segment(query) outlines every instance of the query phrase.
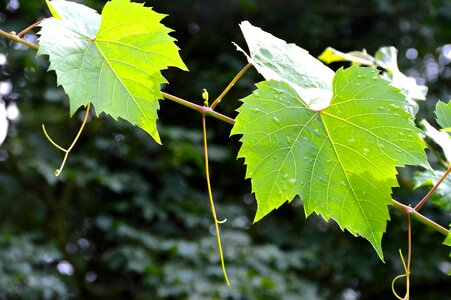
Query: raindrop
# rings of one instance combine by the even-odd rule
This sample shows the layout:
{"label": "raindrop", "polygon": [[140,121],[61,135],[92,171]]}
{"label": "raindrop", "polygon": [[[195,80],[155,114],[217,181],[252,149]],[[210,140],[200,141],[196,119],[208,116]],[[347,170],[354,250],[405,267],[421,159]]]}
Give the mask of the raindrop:
{"label": "raindrop", "polygon": [[6,81],[2,81],[1,83],[0,81],[0,95],[7,95],[11,93],[12,89],[12,84],[10,82]]}
{"label": "raindrop", "polygon": [[7,58],[5,54],[1,53],[0,54],[0,65],[5,65],[7,61]]}
{"label": "raindrop", "polygon": [[288,181],[290,185],[294,185],[292,184],[296,183],[296,179],[294,178],[290,178]]}
{"label": "raindrop", "polygon": [[280,122],[280,121],[277,117],[273,117],[273,119],[274,123],[279,124]]}
{"label": "raindrop", "polygon": [[378,106],[378,110],[382,110],[381,111],[385,109],[383,106]]}
{"label": "raindrop", "polygon": [[348,141],[350,143],[354,143],[355,141],[355,139],[353,138],[349,138]]}
{"label": "raindrop", "polygon": [[57,265],[57,269],[60,274],[67,275],[72,275],[74,271],[73,267],[69,262],[62,260],[64,261],[60,261]]}
{"label": "raindrop", "polygon": [[16,102],[11,102],[6,109],[6,116],[12,121],[16,121],[19,119],[20,113],[19,109],[17,106]]}
{"label": "raindrop", "polygon": [[89,282],[94,282],[97,278],[97,273],[96,273],[92,271],[88,271],[85,276],[85,279]]}

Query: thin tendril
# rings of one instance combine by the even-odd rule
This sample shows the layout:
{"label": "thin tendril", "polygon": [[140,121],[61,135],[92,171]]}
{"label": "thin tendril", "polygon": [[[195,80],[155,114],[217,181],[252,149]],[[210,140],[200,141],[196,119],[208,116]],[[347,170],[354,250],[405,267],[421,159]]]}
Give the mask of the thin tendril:
{"label": "thin tendril", "polygon": [[54,142],[48,134],[47,132],[44,124],[42,124],[42,129],[44,133],[44,134],[46,137],[51,143],[53,145],[57,148],[62,151],[67,152],[67,150],[60,146],[55,142]]}
{"label": "thin tendril", "polygon": [[221,242],[219,224],[225,223],[226,219],[218,221],[215,209],[211,186],[209,172],[209,161],[208,157],[207,136],[205,114],[202,114],[203,138],[205,162],[206,175],[206,179],[208,192],[210,203],[212,215],[214,220],[215,226],[220,257],[222,269],[227,285],[230,286],[229,280],[227,274],[225,265],[223,252]]}
{"label": "thin tendril", "polygon": [[404,258],[401,249],[399,249],[399,252],[400,256],[405,272],[405,274],[402,274],[395,277],[392,282],[392,291],[396,298],[402,300],[406,300],[409,298],[405,298],[408,296],[408,292],[406,292],[406,296],[404,298],[399,296],[396,292],[395,289],[395,282],[399,279],[405,277],[409,278],[408,277],[408,267],[406,266]]}
{"label": "thin tendril", "polygon": [[60,146],[55,142],[51,138],[47,132],[43,123],[42,127],[44,134],[51,144],[57,148],[65,153],[63,160],[60,166],[60,168],[56,169],[55,174],[55,176],[59,176],[61,173],[64,167],[69,154],[72,149],[75,145],[79,138],[83,130],[88,118],[91,103],[87,103],[86,110],[84,118],[81,126],[77,134],[68,149],[66,149]]}
{"label": "thin tendril", "polygon": [[[404,268],[405,274],[400,275],[394,278],[392,282],[392,291],[396,298],[400,299],[401,300],[409,300],[410,298],[410,276],[411,254],[412,247],[411,238],[411,224],[410,213],[407,213],[408,231],[408,246],[407,265],[406,265],[401,248],[399,251],[400,257]],[[406,292],[404,297],[403,298],[398,295],[395,290],[394,285],[396,281],[402,277],[406,277]]]}

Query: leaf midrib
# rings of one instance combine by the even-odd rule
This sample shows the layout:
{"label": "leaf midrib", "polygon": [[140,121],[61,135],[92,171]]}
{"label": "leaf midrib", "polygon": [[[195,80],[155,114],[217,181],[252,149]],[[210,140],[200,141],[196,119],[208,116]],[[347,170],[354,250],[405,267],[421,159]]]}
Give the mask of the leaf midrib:
{"label": "leaf midrib", "polygon": [[[115,76],[118,82],[119,81],[120,82],[122,86],[138,108],[142,115],[145,119],[148,125],[152,124],[151,123],[147,116],[142,109],[135,99],[135,98],[124,83],[122,81],[110,63],[106,56],[101,49],[98,44],[94,42],[95,45],[97,49],[100,53],[106,63]],[[127,114],[128,112],[128,105],[127,107]],[[114,99],[111,100],[114,102]]]}
{"label": "leaf midrib", "polygon": [[[327,125],[322,116],[322,114],[324,114],[329,116],[331,115],[323,112],[321,114],[320,112],[320,117],[330,141],[336,157],[337,157],[338,162],[344,174],[354,198],[359,208],[360,212],[361,212],[370,231],[373,238],[373,242],[376,243],[377,241],[373,230],[371,230],[371,226],[367,217],[361,205],[360,204],[359,200],[348,176],[346,169],[345,169],[341,159],[335,146],[335,144],[330,133]],[[349,231],[352,228],[348,228]],[[352,230],[355,231],[354,227]],[[355,223],[355,219],[354,217],[354,221]]]}

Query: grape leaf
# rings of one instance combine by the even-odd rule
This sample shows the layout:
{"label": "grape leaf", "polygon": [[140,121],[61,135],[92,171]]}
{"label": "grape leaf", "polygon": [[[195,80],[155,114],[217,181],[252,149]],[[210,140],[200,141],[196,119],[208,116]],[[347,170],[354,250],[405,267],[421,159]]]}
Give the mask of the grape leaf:
{"label": "grape leaf", "polygon": [[[436,191],[432,194],[431,199],[432,203],[445,210],[451,211],[451,177],[447,176],[443,182],[439,185]],[[422,172],[415,172],[413,179],[414,189],[418,188],[422,186],[427,187],[431,187],[435,185],[444,174],[444,171],[435,171],[435,174],[427,171]]]}
{"label": "grape leaf", "polygon": [[444,245],[450,246],[451,248],[451,228],[448,232],[448,234],[444,242]]}
{"label": "grape leaf", "polygon": [[[50,2],[49,0],[45,0],[48,7],[53,17],[57,19],[62,19],[60,15],[59,15],[57,11]],[[56,1],[51,1],[54,2]]]}
{"label": "grape leaf", "polygon": [[437,121],[444,131],[446,131],[451,132],[451,99],[446,105],[443,101],[438,101],[436,107],[436,111]]}
{"label": "grape leaf", "polygon": [[[451,228],[448,232],[448,234],[443,244],[447,246],[451,247]],[[451,276],[451,268],[448,273],[449,276]],[[451,258],[451,253],[450,251],[449,257]]]}
{"label": "grape leaf", "polygon": [[421,125],[423,125],[424,129],[424,133],[430,138],[438,145],[442,148],[445,157],[448,162],[451,162],[451,137],[445,132],[440,131],[436,129],[425,120],[421,120]]}
{"label": "grape leaf", "polygon": [[327,63],[342,61],[349,61],[354,65],[366,65],[375,68],[381,68],[385,70],[381,76],[393,85],[401,90],[409,103],[408,111],[415,116],[419,110],[418,100],[426,100],[426,96],[428,91],[428,87],[417,84],[415,78],[411,77],[408,77],[400,71],[397,62],[397,56],[398,52],[396,48],[392,46],[379,48],[374,57],[368,54],[365,49],[361,51],[354,51],[346,53],[341,52],[333,48],[329,47],[317,58]]}
{"label": "grape leaf", "polygon": [[242,100],[244,104],[240,108],[231,134],[241,134],[242,145],[238,155],[244,158],[247,169],[246,177],[250,178],[258,205],[255,222],[297,195],[303,200],[306,216],[316,212],[328,220],[332,217],[342,228],[366,238],[372,245],[383,260],[381,241],[389,217],[387,205],[391,204],[391,188],[397,186],[395,167],[407,164],[418,165],[429,168],[424,151],[425,144],[419,135],[421,131],[413,124],[413,118],[405,109],[408,104],[400,91],[378,76],[378,70],[354,66],[337,72],[333,81],[333,97],[328,107],[320,111],[311,110],[289,83],[272,80],[257,84],[258,89]]}
{"label": "grape leaf", "polygon": [[72,116],[78,108],[90,102],[94,105],[98,113],[104,112],[116,119],[120,117],[140,127],[150,134],[157,142],[161,143],[156,126],[157,114],[159,107],[158,99],[162,99],[160,85],[167,82],[160,72],[170,66],[188,70],[178,54],[179,48],[174,44],[175,39],[169,36],[170,30],[160,23],[165,15],[159,14],[141,4],[132,3],[128,0],[112,0],[106,4],[100,16],[94,11],[82,5],[65,1],[51,1],[51,5],[62,19],[51,18],[44,20],[41,24],[38,55],[49,55],[50,69],[57,73],[58,84],[62,85],[70,100],[70,112]]}
{"label": "grape leaf", "polygon": [[252,26],[248,21],[240,23],[240,27],[246,40],[250,52],[250,56],[237,45],[238,50],[244,53],[250,62],[266,80],[280,80],[286,82],[292,86],[300,96],[305,103],[318,110],[328,105],[332,95],[331,90],[334,72],[312,56],[305,50],[293,44],[288,44],[284,41],[264,31],[257,27]]}
{"label": "grape leaf", "polygon": [[328,64],[335,62],[349,61],[355,64],[361,64],[369,66],[375,66],[375,60],[372,56],[367,53],[365,49],[361,51],[353,51],[344,53],[331,47],[327,47],[319,57],[318,55],[318,59]]}

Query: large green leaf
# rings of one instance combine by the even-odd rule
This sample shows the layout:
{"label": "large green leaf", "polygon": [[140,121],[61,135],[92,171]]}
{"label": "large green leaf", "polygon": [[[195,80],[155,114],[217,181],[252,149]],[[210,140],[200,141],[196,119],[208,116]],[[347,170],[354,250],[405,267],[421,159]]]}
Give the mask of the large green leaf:
{"label": "large green leaf", "polygon": [[144,129],[160,144],[160,139],[156,128],[157,112],[159,105],[158,100],[162,98],[159,85],[167,82],[160,71],[172,65],[187,70],[180,57],[173,38],[169,36],[170,30],[159,22],[165,16],[137,3],[132,3],[128,0],[112,0],[105,5],[101,16],[85,6],[64,1],[51,1],[51,5],[61,19],[52,18],[42,21],[39,42],[40,46],[38,55],[49,55],[50,69],[56,71],[58,82],[70,97],[70,111],[72,115],[79,107],[91,102],[99,113],[104,112],[116,119],[120,117]]}
{"label": "large green leaf", "polygon": [[407,103],[404,96],[387,82],[379,77],[377,70],[371,68],[351,67],[337,72],[333,81],[333,97],[328,107],[320,111],[311,110],[299,95],[288,83],[271,80],[259,83],[256,91],[244,99],[231,134],[242,134],[239,156],[244,158],[247,169],[246,175],[251,181],[258,205],[255,221],[299,195],[303,201],[306,215],[316,212],[328,220],[332,217],[342,227],[369,240],[382,259],[381,239],[389,217],[387,205],[391,204],[391,188],[397,185],[395,167],[407,164],[428,166],[424,151],[425,145],[419,135],[421,131],[414,125],[412,116],[405,111]]}
{"label": "large green leaf", "polygon": [[249,55],[237,46],[238,50],[242,51],[247,57],[249,62],[261,73],[266,80],[278,80],[283,81],[291,85],[296,91],[304,102],[315,109],[320,109],[328,105],[332,95],[331,90],[334,72],[312,56],[305,50],[293,44],[288,44],[284,41],[264,31],[257,27],[252,26],[248,21],[240,23],[240,27],[246,40],[251,55]]}

